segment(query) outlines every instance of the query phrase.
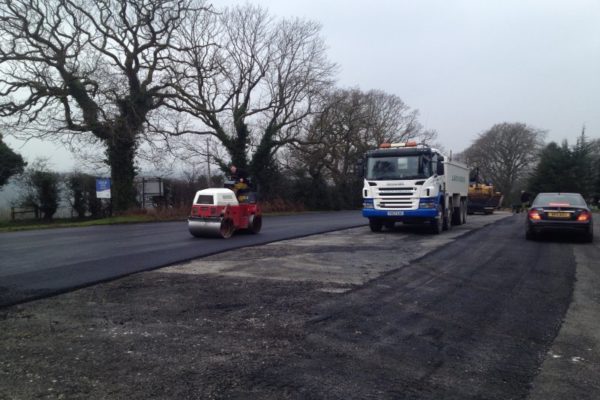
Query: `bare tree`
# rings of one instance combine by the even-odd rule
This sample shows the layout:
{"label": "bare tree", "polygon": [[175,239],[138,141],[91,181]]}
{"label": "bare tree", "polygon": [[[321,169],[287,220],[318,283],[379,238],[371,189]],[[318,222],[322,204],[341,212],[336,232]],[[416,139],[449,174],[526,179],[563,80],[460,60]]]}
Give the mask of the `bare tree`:
{"label": "bare tree", "polygon": [[187,16],[196,18],[205,11],[201,3],[189,0],[0,0],[0,117],[7,124],[20,129],[22,137],[29,138],[33,136],[58,138],[64,136],[99,141],[106,147],[106,162],[110,165],[113,185],[113,205],[116,210],[125,210],[135,202],[133,179],[135,174],[134,159],[141,135],[149,116],[175,94],[165,73],[168,65],[176,61],[176,56],[181,50],[179,38]]}
{"label": "bare tree", "polygon": [[[299,126],[304,119],[316,111],[314,106],[325,89],[331,85],[335,66],[327,60],[325,46],[320,36],[320,26],[313,22],[297,19],[276,21],[264,10],[259,7],[248,5],[227,9],[220,14],[193,22],[185,39],[185,46],[189,49],[184,60],[173,69],[179,96],[168,103],[173,110],[186,113],[190,118],[179,122],[176,131],[180,134],[214,135],[225,148],[232,162],[240,167],[249,167],[251,173],[260,181],[280,148],[296,140],[300,132]],[[214,160],[224,168],[226,160],[219,158]],[[207,46],[213,42],[217,46]]]}
{"label": "bare tree", "polygon": [[424,129],[418,120],[418,110],[413,110],[397,96],[376,90],[362,92],[358,88],[333,91],[328,97],[322,113],[315,117],[305,139],[306,144],[296,146],[295,156],[313,177],[324,175],[333,180],[337,187],[347,185],[354,178],[353,171],[357,162],[367,150],[375,148],[381,143],[403,141],[415,139],[422,143],[428,143],[435,139],[437,132]]}
{"label": "bare tree", "polygon": [[531,171],[537,161],[545,136],[545,132],[522,123],[501,123],[493,126],[477,138],[470,147],[464,150],[463,157],[470,166],[479,168],[480,175],[484,180],[491,181],[505,196],[507,202],[513,194],[516,184],[523,181]]}

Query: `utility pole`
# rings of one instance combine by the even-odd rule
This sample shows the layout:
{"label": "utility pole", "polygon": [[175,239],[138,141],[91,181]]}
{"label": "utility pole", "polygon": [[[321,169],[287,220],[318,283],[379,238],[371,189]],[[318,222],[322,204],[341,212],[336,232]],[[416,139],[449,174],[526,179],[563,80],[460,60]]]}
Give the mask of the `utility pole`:
{"label": "utility pole", "polygon": [[210,158],[209,139],[207,136],[206,140],[206,144],[207,164],[207,187],[210,188],[211,186],[211,177]]}

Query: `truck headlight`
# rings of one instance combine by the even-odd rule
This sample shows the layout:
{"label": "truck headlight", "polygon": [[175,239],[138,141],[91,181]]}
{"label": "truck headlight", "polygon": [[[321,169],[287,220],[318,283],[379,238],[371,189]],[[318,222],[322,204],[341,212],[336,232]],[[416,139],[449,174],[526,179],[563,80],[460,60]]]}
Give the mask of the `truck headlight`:
{"label": "truck headlight", "polygon": [[374,208],[374,204],[373,199],[364,199],[363,202],[363,208],[368,209],[372,209]]}
{"label": "truck headlight", "polygon": [[420,199],[419,208],[424,209],[429,209],[436,208],[437,206],[435,197],[430,197],[432,198],[424,198]]}

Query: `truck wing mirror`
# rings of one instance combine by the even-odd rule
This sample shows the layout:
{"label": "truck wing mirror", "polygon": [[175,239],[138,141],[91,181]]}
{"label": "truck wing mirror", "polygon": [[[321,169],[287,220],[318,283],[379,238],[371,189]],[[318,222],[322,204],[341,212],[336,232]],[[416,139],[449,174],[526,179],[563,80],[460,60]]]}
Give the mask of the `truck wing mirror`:
{"label": "truck wing mirror", "polygon": [[437,164],[437,172],[436,170],[437,175],[444,175],[444,165],[443,160],[439,160]]}

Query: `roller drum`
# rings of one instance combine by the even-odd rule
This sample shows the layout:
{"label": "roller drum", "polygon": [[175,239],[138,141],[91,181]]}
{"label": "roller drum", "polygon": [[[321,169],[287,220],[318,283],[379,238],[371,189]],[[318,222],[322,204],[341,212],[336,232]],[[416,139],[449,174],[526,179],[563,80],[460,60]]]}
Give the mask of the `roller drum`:
{"label": "roller drum", "polygon": [[233,234],[234,228],[233,224],[231,220],[222,218],[218,220],[210,220],[199,218],[190,218],[188,221],[188,228],[191,234],[196,237],[208,237],[229,238]]}

